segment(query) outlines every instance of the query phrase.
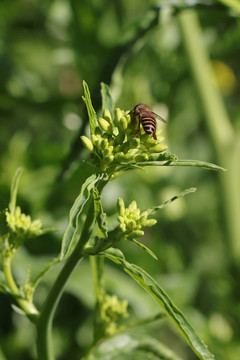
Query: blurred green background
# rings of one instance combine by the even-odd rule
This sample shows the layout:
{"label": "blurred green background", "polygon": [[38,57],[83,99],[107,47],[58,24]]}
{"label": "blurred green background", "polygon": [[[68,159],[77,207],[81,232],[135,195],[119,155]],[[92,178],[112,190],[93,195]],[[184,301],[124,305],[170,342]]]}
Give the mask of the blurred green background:
{"label": "blurred green background", "polygon": [[[137,171],[128,174],[110,184],[103,194],[104,208],[109,215],[115,214],[117,197],[123,197],[126,203],[135,199],[142,210],[153,205],[157,205],[186,188],[196,186],[199,191],[175,202],[159,214],[158,224],[141,240],[155,252],[160,261],[155,261],[131,244],[120,244],[129,261],[140,265],[154,276],[186,315],[218,360],[238,360],[240,356],[240,297],[239,284],[240,236],[239,225],[240,107],[239,103],[240,49],[240,28],[238,2],[232,1],[232,8],[228,7],[228,1],[193,2],[189,11],[187,1],[166,2],[127,0],[75,0],[65,1],[1,0],[0,6],[0,192],[2,207],[7,206],[11,180],[17,167],[22,164],[25,170],[20,182],[18,204],[34,218],[40,218],[44,225],[58,229],[55,233],[27,242],[14,261],[14,273],[20,283],[26,279],[28,266],[35,273],[45,261],[58,253],[69,210],[90,170],[80,161],[86,157],[78,136],[88,133],[87,116],[82,99],[82,80],[88,83],[96,111],[101,112],[100,81],[110,86],[116,106],[129,111],[139,102],[147,103],[168,122],[167,126],[160,124],[170,152],[182,159],[194,159],[212,162],[229,169],[223,174],[192,168],[150,168],[145,172]],[[57,311],[54,324],[54,335],[57,358],[76,360],[92,338],[92,314],[94,298],[88,260],[86,259],[73,275]],[[0,294],[0,359],[35,359],[35,329],[29,321],[12,310],[6,295]],[[105,283],[108,291],[128,300],[130,313],[133,318],[141,318],[157,312],[157,306],[132,280],[111,264],[106,264]],[[183,14],[190,11],[192,19],[199,20],[199,35],[211,62],[213,76],[205,82],[207,92],[209,81],[215,83],[217,98],[223,100],[223,109],[213,101],[204,104],[204,89],[199,88],[198,77],[204,76],[204,70],[195,69],[192,55],[197,54],[199,43],[193,41],[194,50],[189,48],[186,33],[194,37],[190,22]],[[133,330],[136,334],[148,333],[163,342],[186,359],[196,359],[172,325],[165,321]],[[36,303],[40,306],[58,272],[57,266],[44,279],[36,291]],[[217,127],[210,127],[215,114]]]}

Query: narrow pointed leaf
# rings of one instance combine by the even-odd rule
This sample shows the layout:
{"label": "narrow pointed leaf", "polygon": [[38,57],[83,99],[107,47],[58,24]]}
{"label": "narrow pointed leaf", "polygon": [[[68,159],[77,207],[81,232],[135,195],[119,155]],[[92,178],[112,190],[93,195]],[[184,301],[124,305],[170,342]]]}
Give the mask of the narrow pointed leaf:
{"label": "narrow pointed leaf", "polygon": [[156,211],[163,208],[167,206],[177,199],[183,197],[188,194],[192,193],[196,191],[196,188],[190,188],[183,191],[179,194],[174,196],[170,199],[164,202],[162,205],[151,207],[147,210],[149,215],[150,214],[155,213]]}
{"label": "narrow pointed leaf", "polygon": [[68,224],[63,236],[62,242],[62,246],[60,256],[60,260],[64,259],[71,253],[73,249],[76,244],[76,237],[79,236],[77,232],[79,224],[79,216],[82,212],[82,211],[90,196],[90,192],[101,176],[94,174],[88,178],[82,186],[79,196],[76,199],[70,211]]}
{"label": "narrow pointed leaf", "polygon": [[101,88],[102,104],[102,111],[105,111],[103,110],[107,109],[109,110],[112,117],[113,119],[113,111],[114,107],[113,102],[110,91],[109,86],[102,82],[101,84]]}
{"label": "narrow pointed leaf", "polygon": [[118,256],[114,255],[114,251],[106,251],[102,253],[108,258],[117,264],[118,264],[133,278],[158,302],[166,313],[170,318],[176,325],[186,339],[190,346],[200,359],[205,360],[213,360],[214,356],[210,353],[205,344],[200,339],[191,325],[180,310],[176,307],[172,301],[165,292],[158,284],[148,273],[138,266],[129,263],[124,259],[123,255]]}
{"label": "narrow pointed leaf", "polygon": [[97,126],[97,118],[96,113],[93,107],[92,103],[89,89],[87,84],[84,80],[83,82],[84,96],[82,97],[86,105],[88,113],[90,125],[91,134],[94,134],[96,126]]}
{"label": "narrow pointed leaf", "polygon": [[226,169],[214,164],[202,161],[196,160],[178,160],[174,161],[170,160],[163,160],[159,161],[153,160],[155,161],[152,161],[140,162],[136,164],[143,167],[148,166],[177,166],[194,167],[198,167],[207,169],[211,170],[220,171],[226,171]]}
{"label": "narrow pointed leaf", "polygon": [[32,287],[35,288],[39,282],[48,271],[55,265],[60,261],[60,257],[59,256],[57,257],[52,259],[47,262],[40,271],[35,277],[33,281],[32,282]]}
{"label": "narrow pointed leaf", "polygon": [[16,202],[18,187],[20,177],[23,171],[23,168],[21,167],[19,167],[16,171],[11,184],[11,192],[9,205],[9,209],[12,215],[13,214],[14,214],[16,207]]}
{"label": "narrow pointed leaf", "polygon": [[132,242],[142,249],[156,260],[158,260],[157,256],[156,256],[152,250],[151,250],[146,246],[140,242],[135,239],[131,239]]}

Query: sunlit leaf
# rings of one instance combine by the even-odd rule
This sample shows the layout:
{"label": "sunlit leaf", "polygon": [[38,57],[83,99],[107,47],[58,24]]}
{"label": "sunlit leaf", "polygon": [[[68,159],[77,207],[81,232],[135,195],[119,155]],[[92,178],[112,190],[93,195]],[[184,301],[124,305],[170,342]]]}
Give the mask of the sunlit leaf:
{"label": "sunlit leaf", "polygon": [[89,89],[87,84],[84,80],[83,82],[84,96],[82,97],[86,105],[88,113],[90,125],[91,134],[94,134],[95,129],[97,125],[97,118],[96,113],[93,107],[92,103]]}
{"label": "sunlit leaf", "polygon": [[160,161],[149,161],[137,163],[138,165],[143,167],[148,166],[178,166],[193,167],[197,167],[204,168],[210,170],[221,171],[225,171],[227,170],[215,164],[197,160],[178,160],[174,161],[170,160],[162,160]]}
{"label": "sunlit leaf", "polygon": [[113,111],[114,107],[113,102],[110,91],[109,86],[102,82],[101,84],[101,88],[102,104],[102,111],[105,111],[103,110],[107,109],[109,110],[112,117],[113,119]]}
{"label": "sunlit leaf", "polygon": [[126,272],[140,284],[161,306],[166,313],[179,329],[193,350],[198,356],[201,360],[210,360],[215,358],[209,351],[204,343],[200,339],[191,325],[180,310],[176,307],[172,301],[166,293],[150,275],[144,270],[137,265],[128,263],[125,259],[123,255],[114,255],[114,252],[105,251],[103,254],[115,263],[121,265],[125,272]]}
{"label": "sunlit leaf", "polygon": [[23,171],[23,168],[21,167],[19,167],[16,171],[11,184],[11,192],[9,205],[9,209],[12,214],[14,214],[16,206],[16,202],[18,187],[20,177]]}
{"label": "sunlit leaf", "polygon": [[60,260],[62,260],[68,256],[72,251],[76,243],[76,236],[80,236],[77,233],[79,222],[79,216],[81,213],[90,196],[90,192],[101,176],[94,174],[88,178],[82,186],[79,196],[76,199],[70,211],[68,224],[63,236],[62,242],[62,246],[60,256]]}
{"label": "sunlit leaf", "polygon": [[35,277],[33,281],[32,282],[32,286],[35,288],[38,283],[49,270],[60,261],[59,255],[58,257],[52,259],[47,262],[46,263],[40,271]]}
{"label": "sunlit leaf", "polygon": [[132,242],[136,245],[142,249],[156,260],[158,259],[157,257],[152,250],[151,250],[146,246],[140,242],[135,239],[131,239]]}
{"label": "sunlit leaf", "polygon": [[89,360],[99,359],[100,360],[124,360],[128,359],[135,360],[133,359],[140,360],[140,359],[147,360],[181,360],[181,358],[177,355],[170,349],[155,339],[146,336],[142,337],[133,336],[128,334],[122,334],[113,337],[105,342],[101,343],[91,355]]}
{"label": "sunlit leaf", "polygon": [[151,214],[156,212],[157,210],[165,208],[167,206],[179,198],[183,197],[188,194],[192,193],[196,191],[196,188],[190,188],[183,191],[177,195],[174,196],[170,199],[164,202],[162,205],[150,207],[147,211],[148,211],[148,214]]}

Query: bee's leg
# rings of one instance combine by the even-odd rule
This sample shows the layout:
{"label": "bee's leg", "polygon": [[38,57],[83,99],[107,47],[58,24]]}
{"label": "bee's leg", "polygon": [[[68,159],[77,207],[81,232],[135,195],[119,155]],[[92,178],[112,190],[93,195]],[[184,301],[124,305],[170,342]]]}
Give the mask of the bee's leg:
{"label": "bee's leg", "polygon": [[152,134],[154,139],[157,140],[156,132],[155,132]]}
{"label": "bee's leg", "polygon": [[137,137],[138,133],[139,135],[140,129],[140,118],[139,120],[138,127],[137,131],[133,137],[133,138]]}

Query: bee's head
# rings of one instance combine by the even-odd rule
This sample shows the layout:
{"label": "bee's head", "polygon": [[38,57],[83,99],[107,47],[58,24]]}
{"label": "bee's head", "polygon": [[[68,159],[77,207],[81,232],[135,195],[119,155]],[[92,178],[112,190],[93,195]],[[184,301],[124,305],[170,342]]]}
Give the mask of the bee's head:
{"label": "bee's head", "polygon": [[152,110],[148,105],[141,103],[137,104],[134,108],[134,112],[136,115],[141,113],[144,112],[152,112]]}

